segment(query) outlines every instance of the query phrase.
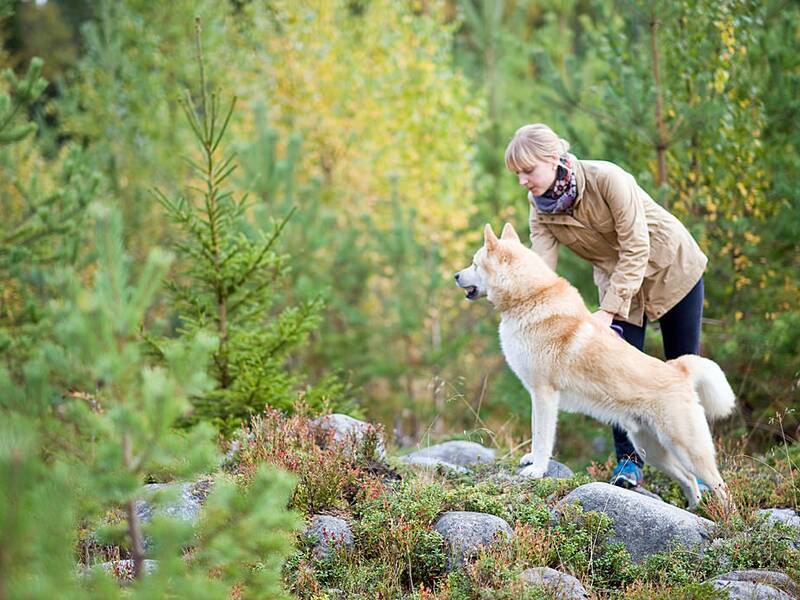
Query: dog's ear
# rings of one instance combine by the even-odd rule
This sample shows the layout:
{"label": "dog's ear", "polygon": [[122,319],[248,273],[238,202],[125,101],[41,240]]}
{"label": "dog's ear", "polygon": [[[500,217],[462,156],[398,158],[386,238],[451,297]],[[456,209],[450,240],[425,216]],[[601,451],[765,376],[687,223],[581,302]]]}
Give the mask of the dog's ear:
{"label": "dog's ear", "polygon": [[513,227],[512,224],[507,222],[504,226],[501,235],[501,239],[506,240],[510,240],[520,242],[520,238]]}
{"label": "dog's ear", "polygon": [[490,224],[486,223],[484,230],[484,244],[488,252],[492,252],[496,247],[499,241],[492,229]]}

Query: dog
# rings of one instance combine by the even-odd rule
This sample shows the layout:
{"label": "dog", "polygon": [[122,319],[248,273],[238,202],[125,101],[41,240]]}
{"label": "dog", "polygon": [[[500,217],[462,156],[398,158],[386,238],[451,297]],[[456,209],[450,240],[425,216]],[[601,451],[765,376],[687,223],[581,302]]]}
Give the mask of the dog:
{"label": "dog", "polygon": [[500,344],[507,363],[530,394],[532,403],[532,450],[521,459],[522,475],[538,478],[544,476],[554,445],[558,411],[578,412],[625,429],[641,458],[677,481],[692,509],[701,499],[697,477],[707,485],[724,506],[729,506],[729,493],[716,465],[715,451],[708,421],[726,417],[735,407],[735,395],[720,367],[712,361],[692,354],[665,362],[639,351],[593,317],[578,292],[567,280],[555,274],[535,252],[523,245],[513,227],[506,223],[499,240],[488,223],[484,230],[484,245],[474,256],[472,265],[454,275],[457,285],[465,291],[468,301],[486,297],[501,314],[499,329]]}

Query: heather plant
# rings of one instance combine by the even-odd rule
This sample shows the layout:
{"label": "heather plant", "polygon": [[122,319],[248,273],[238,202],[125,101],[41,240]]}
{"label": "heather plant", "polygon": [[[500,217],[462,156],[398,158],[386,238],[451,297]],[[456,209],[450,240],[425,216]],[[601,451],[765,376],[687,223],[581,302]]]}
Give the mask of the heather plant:
{"label": "heather plant", "polygon": [[464,568],[450,574],[447,580],[448,593],[435,597],[460,598],[470,599],[487,597],[503,599],[521,598],[535,600],[551,597],[548,592],[527,587],[518,577],[527,566],[547,564],[555,539],[544,529],[519,523],[514,529],[514,536],[508,543],[480,549],[472,562],[466,564]]}
{"label": "heather plant", "polygon": [[672,586],[663,586],[637,581],[632,585],[625,588],[623,597],[633,600],[728,600],[730,596],[729,590],[715,589],[706,583],[695,582]]}
{"label": "heather plant", "polygon": [[237,451],[231,469],[247,482],[262,464],[274,465],[297,476],[297,483],[289,505],[305,514],[315,514],[325,510],[348,509],[359,498],[380,486],[380,478],[372,473],[372,469],[378,468],[376,439],[378,431],[359,438],[352,435],[336,441],[332,432],[316,427],[303,412],[289,416],[268,408],[240,430],[235,443],[241,446]]}
{"label": "heather plant", "polygon": [[442,537],[432,529],[433,522],[442,509],[443,493],[441,486],[412,480],[393,483],[390,489],[372,487],[352,509],[352,525],[355,543],[352,551],[335,553],[325,558],[315,557],[308,546],[302,547],[289,562],[287,580],[292,589],[300,598],[310,598],[324,589],[341,589],[349,598],[386,597],[401,597],[420,587],[430,586],[444,575],[447,562],[446,549]]}

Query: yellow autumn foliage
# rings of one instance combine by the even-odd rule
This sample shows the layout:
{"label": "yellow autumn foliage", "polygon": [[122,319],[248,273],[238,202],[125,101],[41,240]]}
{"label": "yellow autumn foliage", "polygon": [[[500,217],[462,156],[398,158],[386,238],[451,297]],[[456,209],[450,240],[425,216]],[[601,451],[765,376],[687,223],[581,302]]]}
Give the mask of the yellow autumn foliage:
{"label": "yellow autumn foliage", "polygon": [[382,0],[366,3],[354,14],[353,3],[342,0],[272,1],[268,12],[256,1],[247,8],[247,23],[239,39],[242,55],[250,58],[242,70],[233,69],[245,106],[264,98],[268,103],[271,125],[286,137],[289,132],[300,132],[304,138],[298,172],[301,185],[315,177],[324,183],[320,201],[341,210],[341,224],[347,224],[366,212],[379,222],[391,218],[389,198],[394,190],[405,205],[418,209],[417,233],[457,255],[465,255],[468,245],[460,235],[472,214],[470,157],[481,114],[480,100],[472,95],[465,77],[453,69],[449,55],[452,24],[446,24],[443,3],[432,3],[427,14],[415,13],[407,3]]}

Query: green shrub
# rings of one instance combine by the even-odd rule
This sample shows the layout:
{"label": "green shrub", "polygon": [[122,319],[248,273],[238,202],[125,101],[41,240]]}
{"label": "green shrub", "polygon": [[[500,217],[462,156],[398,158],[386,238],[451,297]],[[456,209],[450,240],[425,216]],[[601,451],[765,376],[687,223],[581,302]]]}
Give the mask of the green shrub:
{"label": "green shrub", "polygon": [[366,557],[394,567],[395,577],[399,584],[413,588],[422,583],[428,583],[443,574],[446,566],[446,550],[443,538],[431,529],[435,519],[444,509],[444,492],[439,485],[402,481],[392,491],[367,503],[359,509],[355,535]]}
{"label": "green shrub", "polygon": [[794,549],[792,542],[796,539],[797,531],[791,527],[778,523],[769,523],[763,514],[748,522],[736,515],[727,522],[718,523],[714,538],[702,556],[702,569],[710,575],[743,569],[764,569],[781,571],[796,577],[800,569],[800,551]]}

